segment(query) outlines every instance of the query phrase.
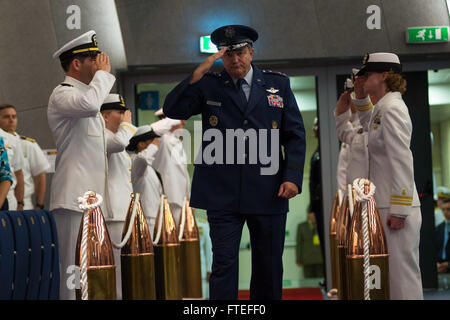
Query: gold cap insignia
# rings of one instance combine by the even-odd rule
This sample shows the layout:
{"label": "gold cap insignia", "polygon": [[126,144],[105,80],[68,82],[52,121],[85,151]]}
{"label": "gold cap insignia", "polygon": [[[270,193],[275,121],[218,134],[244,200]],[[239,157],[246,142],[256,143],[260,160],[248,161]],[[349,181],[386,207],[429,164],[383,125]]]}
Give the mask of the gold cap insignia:
{"label": "gold cap insignia", "polygon": [[95,33],[92,37],[92,41],[94,46],[97,47],[98,45],[96,37],[96,35]]}
{"label": "gold cap insignia", "polygon": [[369,53],[365,53],[367,54],[364,56],[363,62],[363,66],[367,64],[366,63],[368,62],[369,57]]}

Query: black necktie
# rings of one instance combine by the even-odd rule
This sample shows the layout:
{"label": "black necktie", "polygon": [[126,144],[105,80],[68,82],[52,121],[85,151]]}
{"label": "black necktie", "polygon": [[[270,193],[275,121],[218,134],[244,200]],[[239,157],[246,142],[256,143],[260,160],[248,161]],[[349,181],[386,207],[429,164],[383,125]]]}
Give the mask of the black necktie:
{"label": "black necktie", "polygon": [[247,105],[247,98],[244,91],[243,90],[242,86],[245,82],[246,83],[245,79],[241,78],[242,79],[238,79],[237,84],[237,88],[242,101],[243,106],[246,107]]}

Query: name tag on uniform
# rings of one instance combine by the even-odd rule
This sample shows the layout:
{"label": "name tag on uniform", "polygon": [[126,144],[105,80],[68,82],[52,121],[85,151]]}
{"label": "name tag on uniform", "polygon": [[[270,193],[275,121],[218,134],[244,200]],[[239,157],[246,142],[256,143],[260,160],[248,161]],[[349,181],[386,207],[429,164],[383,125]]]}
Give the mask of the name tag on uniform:
{"label": "name tag on uniform", "polygon": [[279,108],[284,108],[283,99],[282,97],[278,95],[271,94],[267,96],[268,101],[269,105],[269,106]]}
{"label": "name tag on uniform", "polygon": [[219,107],[221,106],[221,102],[211,101],[212,100],[207,100],[206,104],[209,105],[213,106],[217,106]]}
{"label": "name tag on uniform", "polygon": [[317,234],[313,236],[313,245],[320,245],[320,242],[319,237]]}

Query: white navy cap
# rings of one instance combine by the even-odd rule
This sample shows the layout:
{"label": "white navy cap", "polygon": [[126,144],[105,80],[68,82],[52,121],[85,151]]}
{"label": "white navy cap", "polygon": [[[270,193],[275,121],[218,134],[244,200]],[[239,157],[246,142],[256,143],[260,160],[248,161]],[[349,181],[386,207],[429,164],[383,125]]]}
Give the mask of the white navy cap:
{"label": "white navy cap", "polygon": [[382,72],[393,71],[399,74],[402,70],[402,66],[400,62],[399,57],[393,53],[389,53],[382,52],[376,53],[366,54],[363,61],[363,64],[360,70],[357,74],[357,76],[361,76],[367,72]]}
{"label": "white navy cap", "polygon": [[118,94],[110,94],[105,98],[104,102],[101,107],[100,111],[112,110],[116,110],[123,111],[128,110],[122,97]]}
{"label": "white navy cap", "polygon": [[91,30],[72,40],[63,46],[53,54],[53,58],[58,58],[62,61],[69,59],[78,54],[95,55],[101,52],[98,47],[96,36],[96,32],[93,30]]}
{"label": "white navy cap", "polygon": [[145,141],[153,139],[159,137],[154,131],[150,125],[145,125],[137,128],[136,132],[131,139],[130,138],[129,144],[126,148],[127,151],[136,151],[138,143],[142,141]]}

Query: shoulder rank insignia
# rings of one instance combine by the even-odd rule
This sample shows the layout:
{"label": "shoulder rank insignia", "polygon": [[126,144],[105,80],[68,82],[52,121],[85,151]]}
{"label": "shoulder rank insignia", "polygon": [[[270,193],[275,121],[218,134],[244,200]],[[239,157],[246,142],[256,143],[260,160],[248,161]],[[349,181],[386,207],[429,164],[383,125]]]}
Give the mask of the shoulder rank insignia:
{"label": "shoulder rank insignia", "polygon": [[62,86],[73,87],[73,85],[65,83],[61,83],[60,85]]}
{"label": "shoulder rank insignia", "polygon": [[29,141],[34,143],[35,141],[36,143],[36,140],[25,136],[20,136],[21,139]]}
{"label": "shoulder rank insignia", "polygon": [[267,92],[268,90],[268,92],[273,94],[278,92],[279,90],[280,89],[276,89],[272,87],[270,89],[266,89]]}
{"label": "shoulder rank insignia", "polygon": [[260,70],[264,73],[268,73],[277,75],[281,76],[288,77],[287,75],[281,72],[274,71],[270,70]]}

